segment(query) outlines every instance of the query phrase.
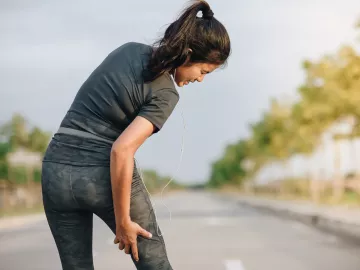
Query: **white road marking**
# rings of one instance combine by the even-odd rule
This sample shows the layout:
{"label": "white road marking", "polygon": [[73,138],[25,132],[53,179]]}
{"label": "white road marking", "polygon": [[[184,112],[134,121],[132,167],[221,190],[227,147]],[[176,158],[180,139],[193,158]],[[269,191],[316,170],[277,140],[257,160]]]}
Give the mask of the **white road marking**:
{"label": "white road marking", "polygon": [[245,270],[245,269],[241,261],[239,260],[225,260],[224,263],[226,267],[226,270]]}
{"label": "white road marking", "polygon": [[211,217],[206,220],[207,225],[211,226],[215,226],[222,225],[224,222],[218,218],[214,217]]}
{"label": "white road marking", "polygon": [[220,217],[210,217],[205,219],[204,220],[206,224],[206,225],[211,226],[222,226],[233,225],[236,221],[236,220],[232,218]]}

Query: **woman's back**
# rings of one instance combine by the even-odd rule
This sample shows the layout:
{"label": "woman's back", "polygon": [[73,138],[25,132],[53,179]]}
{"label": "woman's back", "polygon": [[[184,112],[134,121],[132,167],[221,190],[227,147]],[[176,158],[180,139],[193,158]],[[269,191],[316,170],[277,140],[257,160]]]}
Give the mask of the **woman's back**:
{"label": "woman's back", "polygon": [[[172,79],[167,72],[151,83],[144,83],[143,74],[152,53],[152,47],[141,43],[129,42],[112,51],[104,60],[90,75],[80,88],[60,125],[60,127],[86,132],[107,140],[115,141],[138,114],[152,121],[157,128],[156,132],[160,129],[178,102],[179,97]],[[44,161],[60,162],[70,164],[93,165],[109,165],[111,143],[98,140],[89,139],[57,133],[53,138],[44,157]],[[162,104],[164,99],[169,104]]]}

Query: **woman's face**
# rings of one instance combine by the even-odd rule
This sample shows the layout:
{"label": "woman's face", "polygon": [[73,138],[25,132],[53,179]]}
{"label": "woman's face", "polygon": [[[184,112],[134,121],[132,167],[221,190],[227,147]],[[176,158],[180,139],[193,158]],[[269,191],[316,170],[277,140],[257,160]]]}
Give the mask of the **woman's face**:
{"label": "woman's face", "polygon": [[179,87],[183,87],[183,86],[195,81],[200,82],[202,82],[206,74],[208,74],[215,70],[215,69],[219,67],[219,65],[212,64],[206,63],[194,63],[192,64],[186,63],[181,66],[177,68],[176,69],[174,73],[174,79],[176,83]]}

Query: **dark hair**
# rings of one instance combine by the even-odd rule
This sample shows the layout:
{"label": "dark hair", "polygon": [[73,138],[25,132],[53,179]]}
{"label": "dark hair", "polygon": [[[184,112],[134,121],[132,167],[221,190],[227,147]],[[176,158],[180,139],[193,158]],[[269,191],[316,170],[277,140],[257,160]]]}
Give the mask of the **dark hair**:
{"label": "dark hair", "polygon": [[[224,65],[230,54],[230,39],[224,26],[213,16],[214,14],[206,1],[198,0],[187,7],[182,13],[178,19],[169,25],[165,32],[164,36],[154,43],[154,50],[149,61],[145,75],[145,81],[152,81],[165,72],[169,72],[182,65],[186,61],[189,51],[189,47],[192,51],[190,57],[190,63],[208,63],[220,65]],[[197,17],[197,14],[202,11],[202,17]]]}

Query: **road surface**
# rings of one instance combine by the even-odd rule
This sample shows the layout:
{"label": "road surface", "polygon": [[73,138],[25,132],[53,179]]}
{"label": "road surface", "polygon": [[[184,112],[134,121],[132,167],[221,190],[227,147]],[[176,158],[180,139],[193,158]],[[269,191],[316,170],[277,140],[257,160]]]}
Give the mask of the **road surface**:
{"label": "road surface", "polygon": [[[280,218],[259,212],[251,208],[245,208],[228,200],[223,200],[208,193],[198,191],[178,193],[164,196],[163,200],[152,197],[160,225],[164,235],[169,257],[175,270],[276,270],[360,270],[360,247],[297,222]],[[5,270],[44,269],[61,270],[60,262],[46,220],[24,227],[0,233],[0,269]],[[112,242],[114,237],[111,232],[102,221],[95,216],[94,221],[94,244],[93,244],[95,269],[111,270],[116,269],[128,270],[135,269],[128,255],[118,249]],[[167,207],[171,210],[171,220]]]}

